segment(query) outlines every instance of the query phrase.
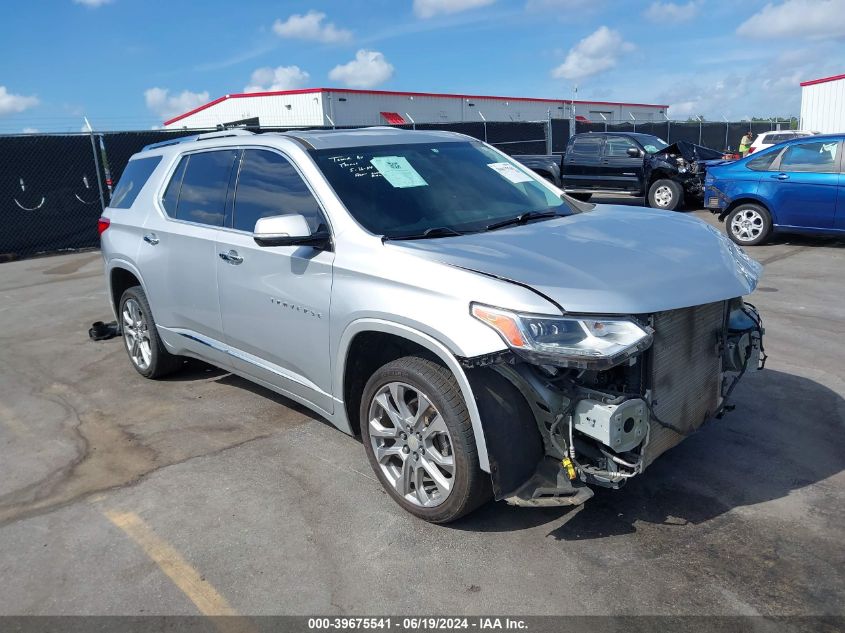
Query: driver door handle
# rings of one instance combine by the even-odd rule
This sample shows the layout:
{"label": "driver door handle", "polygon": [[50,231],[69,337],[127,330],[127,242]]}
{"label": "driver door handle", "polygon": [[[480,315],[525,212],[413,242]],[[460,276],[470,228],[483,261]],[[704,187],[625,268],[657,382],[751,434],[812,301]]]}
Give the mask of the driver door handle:
{"label": "driver door handle", "polygon": [[775,175],[771,175],[771,179],[772,178],[780,180],[785,180],[789,179],[789,175],[785,173],[779,173]]}
{"label": "driver door handle", "polygon": [[160,241],[154,233],[149,233],[143,236],[143,240],[149,244],[154,246],[158,244]]}
{"label": "driver door handle", "polygon": [[230,251],[218,253],[220,258],[228,263],[235,265],[240,265],[243,261],[243,257],[238,255],[237,251],[233,250],[228,250]]}

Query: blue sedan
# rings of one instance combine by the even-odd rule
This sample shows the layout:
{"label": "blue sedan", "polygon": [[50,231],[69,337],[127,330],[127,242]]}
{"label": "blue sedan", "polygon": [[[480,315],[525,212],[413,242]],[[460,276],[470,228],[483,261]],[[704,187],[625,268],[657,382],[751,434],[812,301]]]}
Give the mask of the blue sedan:
{"label": "blue sedan", "polygon": [[708,166],[705,182],[705,206],[725,221],[728,236],[739,245],[757,245],[764,242],[776,231],[821,234],[845,234],[845,177],[842,158],[844,134],[797,138],[771,147],[736,161]]}

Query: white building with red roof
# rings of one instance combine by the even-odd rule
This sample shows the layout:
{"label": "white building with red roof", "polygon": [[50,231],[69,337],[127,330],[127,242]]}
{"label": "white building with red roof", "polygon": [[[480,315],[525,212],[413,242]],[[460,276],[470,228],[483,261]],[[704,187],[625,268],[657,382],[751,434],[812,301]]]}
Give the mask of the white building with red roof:
{"label": "white building with red roof", "polygon": [[834,133],[845,132],[845,74],[806,81],[801,83],[802,93],[800,129],[825,133]]}
{"label": "white building with red roof", "polygon": [[268,127],[355,126],[394,124],[514,121],[540,121],[549,118],[570,119],[573,106],[576,119],[596,121],[663,121],[668,113],[668,105],[634,103],[430,93],[328,88],[310,88],[297,90],[233,94],[226,95],[164,122],[166,129],[203,128],[241,124]]}

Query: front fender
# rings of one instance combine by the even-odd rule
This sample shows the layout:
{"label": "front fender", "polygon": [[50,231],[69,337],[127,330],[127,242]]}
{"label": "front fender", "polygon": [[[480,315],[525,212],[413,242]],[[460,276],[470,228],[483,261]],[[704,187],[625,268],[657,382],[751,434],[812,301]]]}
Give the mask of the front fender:
{"label": "front fender", "polygon": [[[438,357],[455,377],[465,402],[472,426],[481,469],[490,473],[490,464],[485,436],[479,412],[471,385],[464,370],[451,350],[440,341],[416,328],[403,324],[376,318],[361,318],[348,324],[341,335],[337,350],[333,382],[333,393],[344,394],[344,377],[347,358],[351,342],[358,333],[375,331],[395,335],[409,340],[423,347]],[[344,407],[338,407],[336,424],[343,430],[351,434],[352,428]]]}

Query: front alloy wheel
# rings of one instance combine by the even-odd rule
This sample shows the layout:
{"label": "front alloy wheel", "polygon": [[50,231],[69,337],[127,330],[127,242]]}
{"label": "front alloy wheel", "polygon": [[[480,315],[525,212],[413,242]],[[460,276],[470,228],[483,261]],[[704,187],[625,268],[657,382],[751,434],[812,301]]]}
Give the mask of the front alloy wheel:
{"label": "front alloy wheel", "polygon": [[452,373],[444,366],[431,360],[414,356],[406,356],[387,363],[372,373],[363,391],[360,409],[361,435],[370,464],[388,494],[407,511],[427,521],[441,523],[452,521],[472,511],[490,498],[491,488],[490,476],[481,470],[472,425],[462,393]]}
{"label": "front alloy wheel", "polygon": [[432,404],[429,396],[408,384],[400,382],[390,382],[379,389],[371,403],[368,417],[370,442],[380,469],[397,493],[410,503],[426,507],[435,507],[445,502],[451,492],[455,471],[452,440],[442,416]]}

